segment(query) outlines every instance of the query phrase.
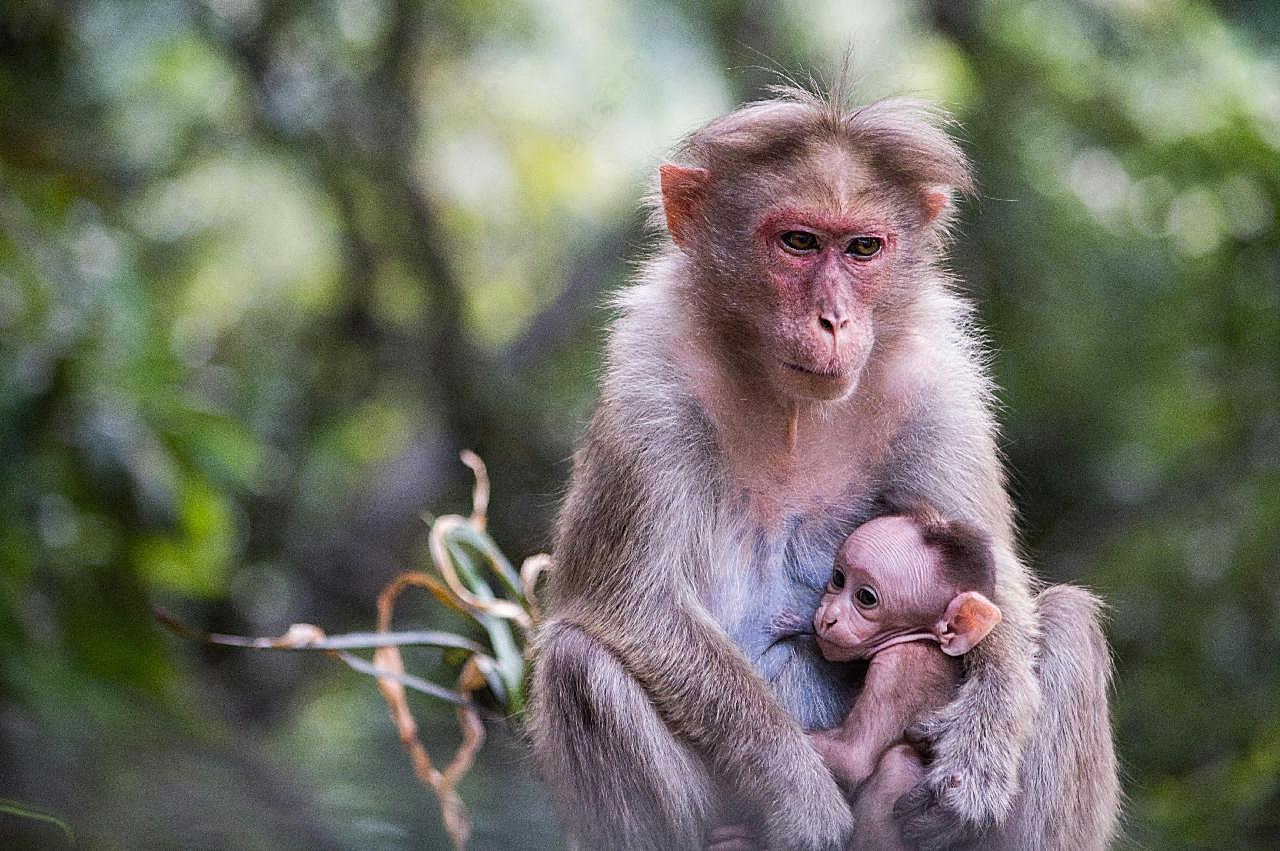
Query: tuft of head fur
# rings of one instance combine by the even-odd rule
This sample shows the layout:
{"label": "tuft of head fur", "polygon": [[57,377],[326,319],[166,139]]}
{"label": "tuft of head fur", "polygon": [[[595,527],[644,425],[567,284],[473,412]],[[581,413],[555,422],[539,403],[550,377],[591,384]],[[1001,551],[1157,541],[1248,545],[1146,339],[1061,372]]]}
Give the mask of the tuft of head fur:
{"label": "tuft of head fur", "polygon": [[891,496],[892,513],[910,519],[919,529],[923,543],[937,552],[942,579],[959,591],[975,591],[989,598],[994,597],[996,578],[995,550],[992,536],[976,525],[965,520],[944,518],[930,503],[896,494]]}
{"label": "tuft of head fur", "polygon": [[952,520],[922,525],[922,536],[925,544],[938,552],[943,576],[957,588],[966,591],[976,591],[989,598],[994,597],[996,576],[996,569],[993,545],[991,537],[974,525],[962,520]]}
{"label": "tuft of head fur", "polygon": [[[727,178],[793,157],[814,143],[826,142],[863,156],[882,181],[920,191],[936,188],[949,194],[972,195],[976,187],[968,158],[948,131],[956,125],[946,110],[925,101],[906,97],[890,97],[857,107],[849,106],[844,82],[839,82],[826,92],[786,84],[770,88],[772,97],[747,104],[691,133],[676,148],[672,159],[683,165],[709,169],[713,180]],[[656,190],[649,197],[652,225],[661,226],[661,196]]]}

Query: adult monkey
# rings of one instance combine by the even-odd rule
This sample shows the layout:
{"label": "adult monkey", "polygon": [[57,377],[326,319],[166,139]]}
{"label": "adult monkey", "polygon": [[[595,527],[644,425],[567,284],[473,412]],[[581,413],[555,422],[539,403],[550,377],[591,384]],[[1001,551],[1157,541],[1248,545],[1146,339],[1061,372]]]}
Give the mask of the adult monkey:
{"label": "adult monkey", "polygon": [[968,657],[959,697],[924,726],[933,761],[925,782],[898,804],[905,832],[926,847],[942,847],[984,834],[1018,848],[1102,847],[1114,828],[1117,792],[1107,704],[1110,664],[1092,598],[1080,591],[1037,606],[1030,576],[1017,557],[981,349],[964,303],[940,265],[955,193],[971,191],[969,164],[935,112],[910,101],[885,100],[848,112],[842,99],[784,89],[776,99],[748,105],[693,133],[661,172],[661,209],[670,238],[619,300],[599,405],[585,435],[558,525],[546,620],[538,639],[529,717],[534,750],[570,839],[583,848],[698,848],[717,819],[751,817],[768,848],[835,848],[857,838],[847,803],[801,731],[837,725],[850,701],[850,672],[821,659],[810,621],[838,545],[855,526],[890,509],[889,492],[988,530],[998,551],[996,599],[1005,619]]}

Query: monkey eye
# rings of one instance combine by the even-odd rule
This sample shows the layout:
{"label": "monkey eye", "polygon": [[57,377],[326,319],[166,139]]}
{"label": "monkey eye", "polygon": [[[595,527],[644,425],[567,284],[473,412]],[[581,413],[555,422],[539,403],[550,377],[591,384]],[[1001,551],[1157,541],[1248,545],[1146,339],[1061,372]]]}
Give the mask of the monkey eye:
{"label": "monkey eye", "polygon": [[830,580],[830,584],[833,589],[837,591],[843,589],[846,583],[846,578],[842,569],[834,568]]}
{"label": "monkey eye", "polygon": [[808,252],[818,249],[818,239],[814,234],[806,231],[793,230],[782,233],[779,237],[780,242],[787,248],[795,252]]}
{"label": "monkey eye", "polygon": [[856,258],[866,259],[874,256],[879,253],[884,242],[878,237],[863,236],[852,239],[846,248],[845,253]]}
{"label": "monkey eye", "polygon": [[878,595],[872,587],[864,585],[860,587],[856,590],[854,595],[855,599],[859,605],[866,608],[870,608],[876,606],[879,601]]}

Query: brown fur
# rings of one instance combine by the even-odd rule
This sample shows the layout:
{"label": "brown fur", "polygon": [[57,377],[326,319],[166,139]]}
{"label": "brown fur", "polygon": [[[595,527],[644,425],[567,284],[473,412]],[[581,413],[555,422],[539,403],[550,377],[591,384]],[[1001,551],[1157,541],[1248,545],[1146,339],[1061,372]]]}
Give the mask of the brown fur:
{"label": "brown fur", "polygon": [[[888,510],[889,491],[916,498],[989,531],[996,551],[996,597],[1005,619],[968,657],[958,697],[924,724],[936,757],[925,780],[900,808],[907,828],[932,843],[960,840],[1011,817],[1031,836],[1088,841],[1040,847],[1100,847],[1114,823],[1114,780],[1105,689],[1109,663],[1088,595],[1074,590],[1037,607],[1030,578],[1016,554],[981,349],[966,306],[939,267],[952,207],[937,200],[971,187],[965,157],[944,132],[940,114],[912,102],[886,100],[857,110],[792,91],[779,99],[745,107],[693,134],[678,151],[683,167],[708,169],[709,179],[676,210],[682,245],[666,243],[619,299],[597,411],[585,435],[558,525],[547,621],[539,634],[528,716],[534,749],[572,841],[582,848],[697,848],[726,800],[753,820],[771,848],[837,848],[851,835],[850,809],[801,730],[834,726],[851,698],[852,671],[822,660],[802,624],[822,592],[837,545],[857,524]],[[876,220],[894,240],[874,262],[841,266],[863,296],[831,304],[856,318],[846,337],[823,337],[807,293],[788,304],[763,274],[776,245],[751,241],[760,213],[783,202],[848,220]],[[834,339],[847,387],[779,366],[779,356],[816,359]],[[838,276],[823,293],[844,299]],[[1019,797],[1022,754],[1031,762]],[[1041,645],[1042,631],[1060,644]]]}
{"label": "brown fur", "polygon": [[939,550],[944,580],[953,585],[981,593],[988,597],[994,596],[996,568],[989,537],[977,527],[963,521],[946,521],[937,523],[924,524],[921,530],[925,544]]}

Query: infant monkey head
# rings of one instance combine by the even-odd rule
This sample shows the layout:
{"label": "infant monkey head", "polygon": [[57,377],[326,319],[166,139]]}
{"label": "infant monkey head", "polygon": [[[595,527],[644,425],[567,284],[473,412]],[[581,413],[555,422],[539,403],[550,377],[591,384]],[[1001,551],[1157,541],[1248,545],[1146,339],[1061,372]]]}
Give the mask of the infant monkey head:
{"label": "infant monkey head", "polygon": [[934,641],[949,655],[960,656],[979,643],[1002,618],[1000,609],[991,602],[995,581],[995,565],[990,538],[975,526],[961,521],[944,521],[923,512],[915,516],[884,516],[868,522],[854,530],[839,549],[829,584],[813,619],[818,643],[824,657],[834,662],[870,658],[884,648],[911,641]]}

